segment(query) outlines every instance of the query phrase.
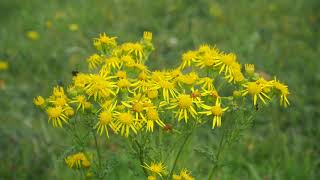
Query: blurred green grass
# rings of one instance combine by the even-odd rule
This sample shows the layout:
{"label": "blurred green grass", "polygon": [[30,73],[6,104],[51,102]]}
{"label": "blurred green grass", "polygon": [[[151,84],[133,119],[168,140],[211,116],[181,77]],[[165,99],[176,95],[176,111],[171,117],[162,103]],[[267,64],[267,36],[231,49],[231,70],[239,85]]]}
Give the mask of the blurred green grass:
{"label": "blurred green grass", "polygon": [[[60,157],[70,140],[65,140],[65,133],[48,125],[44,114],[38,111],[32,104],[33,97],[40,94],[48,95],[52,86],[61,83],[67,83],[71,78],[71,70],[84,70],[86,65],[84,61],[87,56],[94,51],[91,44],[93,38],[102,32],[118,37],[119,42],[139,39],[145,30],[153,31],[156,50],[148,64],[151,68],[162,67],[170,67],[177,64],[182,52],[196,47],[203,43],[214,44],[221,49],[236,53],[241,63],[254,63],[257,69],[276,76],[290,86],[292,105],[287,109],[279,109],[275,103],[272,108],[260,110],[260,118],[256,119],[253,128],[246,131],[243,139],[235,146],[224,154],[228,164],[218,174],[219,179],[318,179],[320,175],[320,149],[319,145],[320,131],[319,115],[320,99],[319,89],[320,85],[320,64],[318,60],[320,52],[320,2],[316,0],[301,1],[280,0],[260,1],[238,0],[215,1],[205,0],[194,1],[188,0],[169,1],[99,0],[90,1],[82,0],[71,0],[67,1],[57,0],[44,1],[38,0],[1,0],[0,5],[0,58],[9,61],[9,69],[5,72],[0,72],[0,78],[5,82],[0,91],[0,160],[0,179],[68,179],[76,177],[71,171],[65,168]],[[185,154],[184,162],[192,161],[199,165],[208,166],[205,159],[195,155],[193,159]],[[121,156],[122,161],[118,166],[118,171],[113,178],[122,177],[120,172],[127,171],[126,158]],[[40,35],[39,41],[32,41],[26,38],[26,32],[32,30],[37,31]],[[201,167],[189,167],[195,176],[201,178],[206,169]],[[68,26],[73,23],[79,24],[79,30],[75,32],[69,31]],[[52,28],[46,28],[46,21],[52,21]],[[200,136],[193,139],[199,141]],[[210,143],[202,141],[205,145]],[[206,135],[212,140],[211,135]]]}

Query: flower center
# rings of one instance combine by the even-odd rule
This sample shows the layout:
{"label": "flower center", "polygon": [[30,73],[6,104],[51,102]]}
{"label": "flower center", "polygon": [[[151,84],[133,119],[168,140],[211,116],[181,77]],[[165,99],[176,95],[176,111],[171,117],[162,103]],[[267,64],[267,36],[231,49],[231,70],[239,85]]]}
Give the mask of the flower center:
{"label": "flower center", "polygon": [[117,82],[119,83],[117,84],[119,88],[126,88],[130,86],[130,82],[126,79],[121,79]]}
{"label": "flower center", "polygon": [[212,114],[215,116],[222,116],[223,112],[221,107],[219,106],[213,106],[211,110]]}
{"label": "flower center", "polygon": [[167,81],[161,80],[159,83],[162,88],[167,89],[172,89],[173,88],[173,84]]}
{"label": "flower center", "polygon": [[133,111],[138,112],[142,112],[143,110],[143,104],[139,102],[135,103],[132,107]]}
{"label": "flower center", "polygon": [[148,119],[153,120],[153,121],[159,119],[159,117],[158,112],[154,109],[150,109],[147,111],[147,115]]}
{"label": "flower center", "polygon": [[100,113],[100,117],[99,121],[100,119],[100,124],[102,125],[106,125],[110,123],[112,120],[112,113],[111,112],[103,111],[104,112]]}
{"label": "flower center", "polygon": [[247,90],[249,93],[253,95],[260,94],[262,90],[261,86],[256,84],[255,82],[250,82],[249,84],[248,82]]}
{"label": "flower center", "polygon": [[129,125],[133,123],[133,116],[129,113],[120,113],[118,117],[119,120],[124,124]]}
{"label": "flower center", "polygon": [[118,77],[124,79],[122,78],[126,78],[126,72],[122,71],[118,71],[117,74]]}
{"label": "flower center", "polygon": [[162,167],[161,166],[157,164],[153,164],[152,166],[151,164],[150,170],[155,173],[161,173],[162,171]]}
{"label": "flower center", "polygon": [[224,64],[229,65],[231,65],[234,61],[235,63],[236,56],[233,54],[227,54],[229,55],[225,55],[221,57],[221,60]]}
{"label": "flower center", "polygon": [[190,108],[188,107],[192,106],[192,99],[189,95],[183,94],[185,95],[180,95],[178,103],[178,106],[183,109]]}
{"label": "flower center", "polygon": [[47,112],[49,117],[54,118],[58,118],[62,113],[62,108],[60,107],[50,107],[52,108],[48,108]]}

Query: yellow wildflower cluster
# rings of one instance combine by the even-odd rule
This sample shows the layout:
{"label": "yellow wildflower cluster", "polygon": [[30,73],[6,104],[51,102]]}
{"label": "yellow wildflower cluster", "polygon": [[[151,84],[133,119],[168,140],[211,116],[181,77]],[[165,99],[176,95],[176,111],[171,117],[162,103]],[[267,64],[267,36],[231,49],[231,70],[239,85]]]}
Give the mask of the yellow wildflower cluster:
{"label": "yellow wildflower cluster", "polygon": [[[207,45],[202,45],[196,50],[189,51],[183,54],[181,63],[177,68],[162,70],[151,71],[145,64],[154,48],[152,44],[152,32],[145,32],[142,39],[137,42],[126,42],[119,45],[116,37],[112,37],[102,34],[93,40],[93,44],[98,51],[87,57],[89,72],[81,72],[74,75],[73,82],[65,89],[59,86],[54,87],[52,95],[46,99],[40,96],[34,99],[34,103],[44,109],[47,113],[50,121],[54,127],[62,127],[64,122],[66,125],[75,113],[87,113],[94,116],[96,130],[100,135],[105,134],[109,137],[109,131],[128,137],[131,133],[136,134],[143,131],[153,132],[155,125],[165,129],[166,124],[174,124],[182,120],[187,124],[190,120],[197,123],[212,120],[212,128],[221,126],[221,118],[235,103],[236,97],[251,95],[253,101],[253,105],[257,105],[259,101],[266,103],[279,94],[280,104],[286,107],[289,105],[288,97],[289,93],[287,86],[281,83],[276,79],[268,81],[256,73],[252,64],[246,65],[244,72],[235,54],[222,52],[218,48]],[[223,81],[227,83],[232,93],[221,92]]]}

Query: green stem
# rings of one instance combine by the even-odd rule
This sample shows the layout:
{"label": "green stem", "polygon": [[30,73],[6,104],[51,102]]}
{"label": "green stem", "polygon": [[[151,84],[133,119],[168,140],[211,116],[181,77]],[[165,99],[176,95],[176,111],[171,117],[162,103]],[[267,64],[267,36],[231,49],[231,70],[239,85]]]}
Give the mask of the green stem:
{"label": "green stem", "polygon": [[134,141],[136,144],[138,148],[139,153],[138,151],[139,156],[140,164],[143,169],[145,176],[148,177],[148,173],[146,169],[142,166],[144,166],[144,153],[143,149],[137,140],[134,140]]}
{"label": "green stem", "polygon": [[191,132],[187,134],[180,148],[176,157],[172,168],[170,172],[169,178],[172,177],[174,171],[178,160],[182,152],[184,147],[185,147],[185,145],[192,133]]}
{"label": "green stem", "polygon": [[96,134],[93,130],[93,135],[94,137],[96,150],[98,158],[99,171],[100,171],[102,167],[101,163],[102,165],[101,160],[101,155],[99,146],[97,140]]}
{"label": "green stem", "polygon": [[224,128],[222,136],[219,143],[218,151],[216,155],[216,161],[213,166],[209,176],[208,179],[209,180],[211,180],[213,176],[215,171],[218,169],[218,165],[217,163],[220,157],[221,153],[223,149],[223,143],[225,135],[225,131],[226,131]]}

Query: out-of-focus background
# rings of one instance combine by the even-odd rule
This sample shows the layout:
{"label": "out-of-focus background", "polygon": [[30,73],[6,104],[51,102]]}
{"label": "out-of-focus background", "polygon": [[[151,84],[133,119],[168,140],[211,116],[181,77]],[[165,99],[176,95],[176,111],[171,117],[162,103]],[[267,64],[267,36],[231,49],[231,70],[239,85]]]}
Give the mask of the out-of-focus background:
{"label": "out-of-focus background", "polygon": [[[228,163],[217,174],[216,179],[320,179],[320,159],[320,125],[319,121],[320,111],[320,65],[319,61],[320,49],[320,0],[261,0],[257,1],[247,0],[221,0],[217,1],[207,0],[153,0],[46,0],[0,0],[0,60],[8,62],[8,68],[0,68],[0,179],[68,179],[78,177],[63,164],[61,156],[69,141],[62,129],[55,129],[48,125],[46,115],[38,110],[31,102],[36,95],[49,95],[53,85],[70,81],[72,70],[81,70],[86,68],[85,58],[94,52],[92,44],[93,38],[104,32],[112,36],[117,36],[119,42],[139,40],[145,30],[153,32],[156,51],[148,64],[152,69],[175,66],[179,61],[183,51],[196,48],[203,43],[212,44],[225,51],[236,53],[241,63],[255,63],[256,69],[270,76],[275,75],[289,86],[291,106],[287,109],[279,108],[277,103],[266,109],[262,109],[252,128],[247,130],[242,139],[224,156]],[[126,165],[126,155],[118,153],[124,163],[117,165],[117,173],[131,173]],[[192,167],[192,163],[187,162],[195,177],[201,177],[201,167]],[[194,157],[188,161],[200,161],[202,157]]]}

